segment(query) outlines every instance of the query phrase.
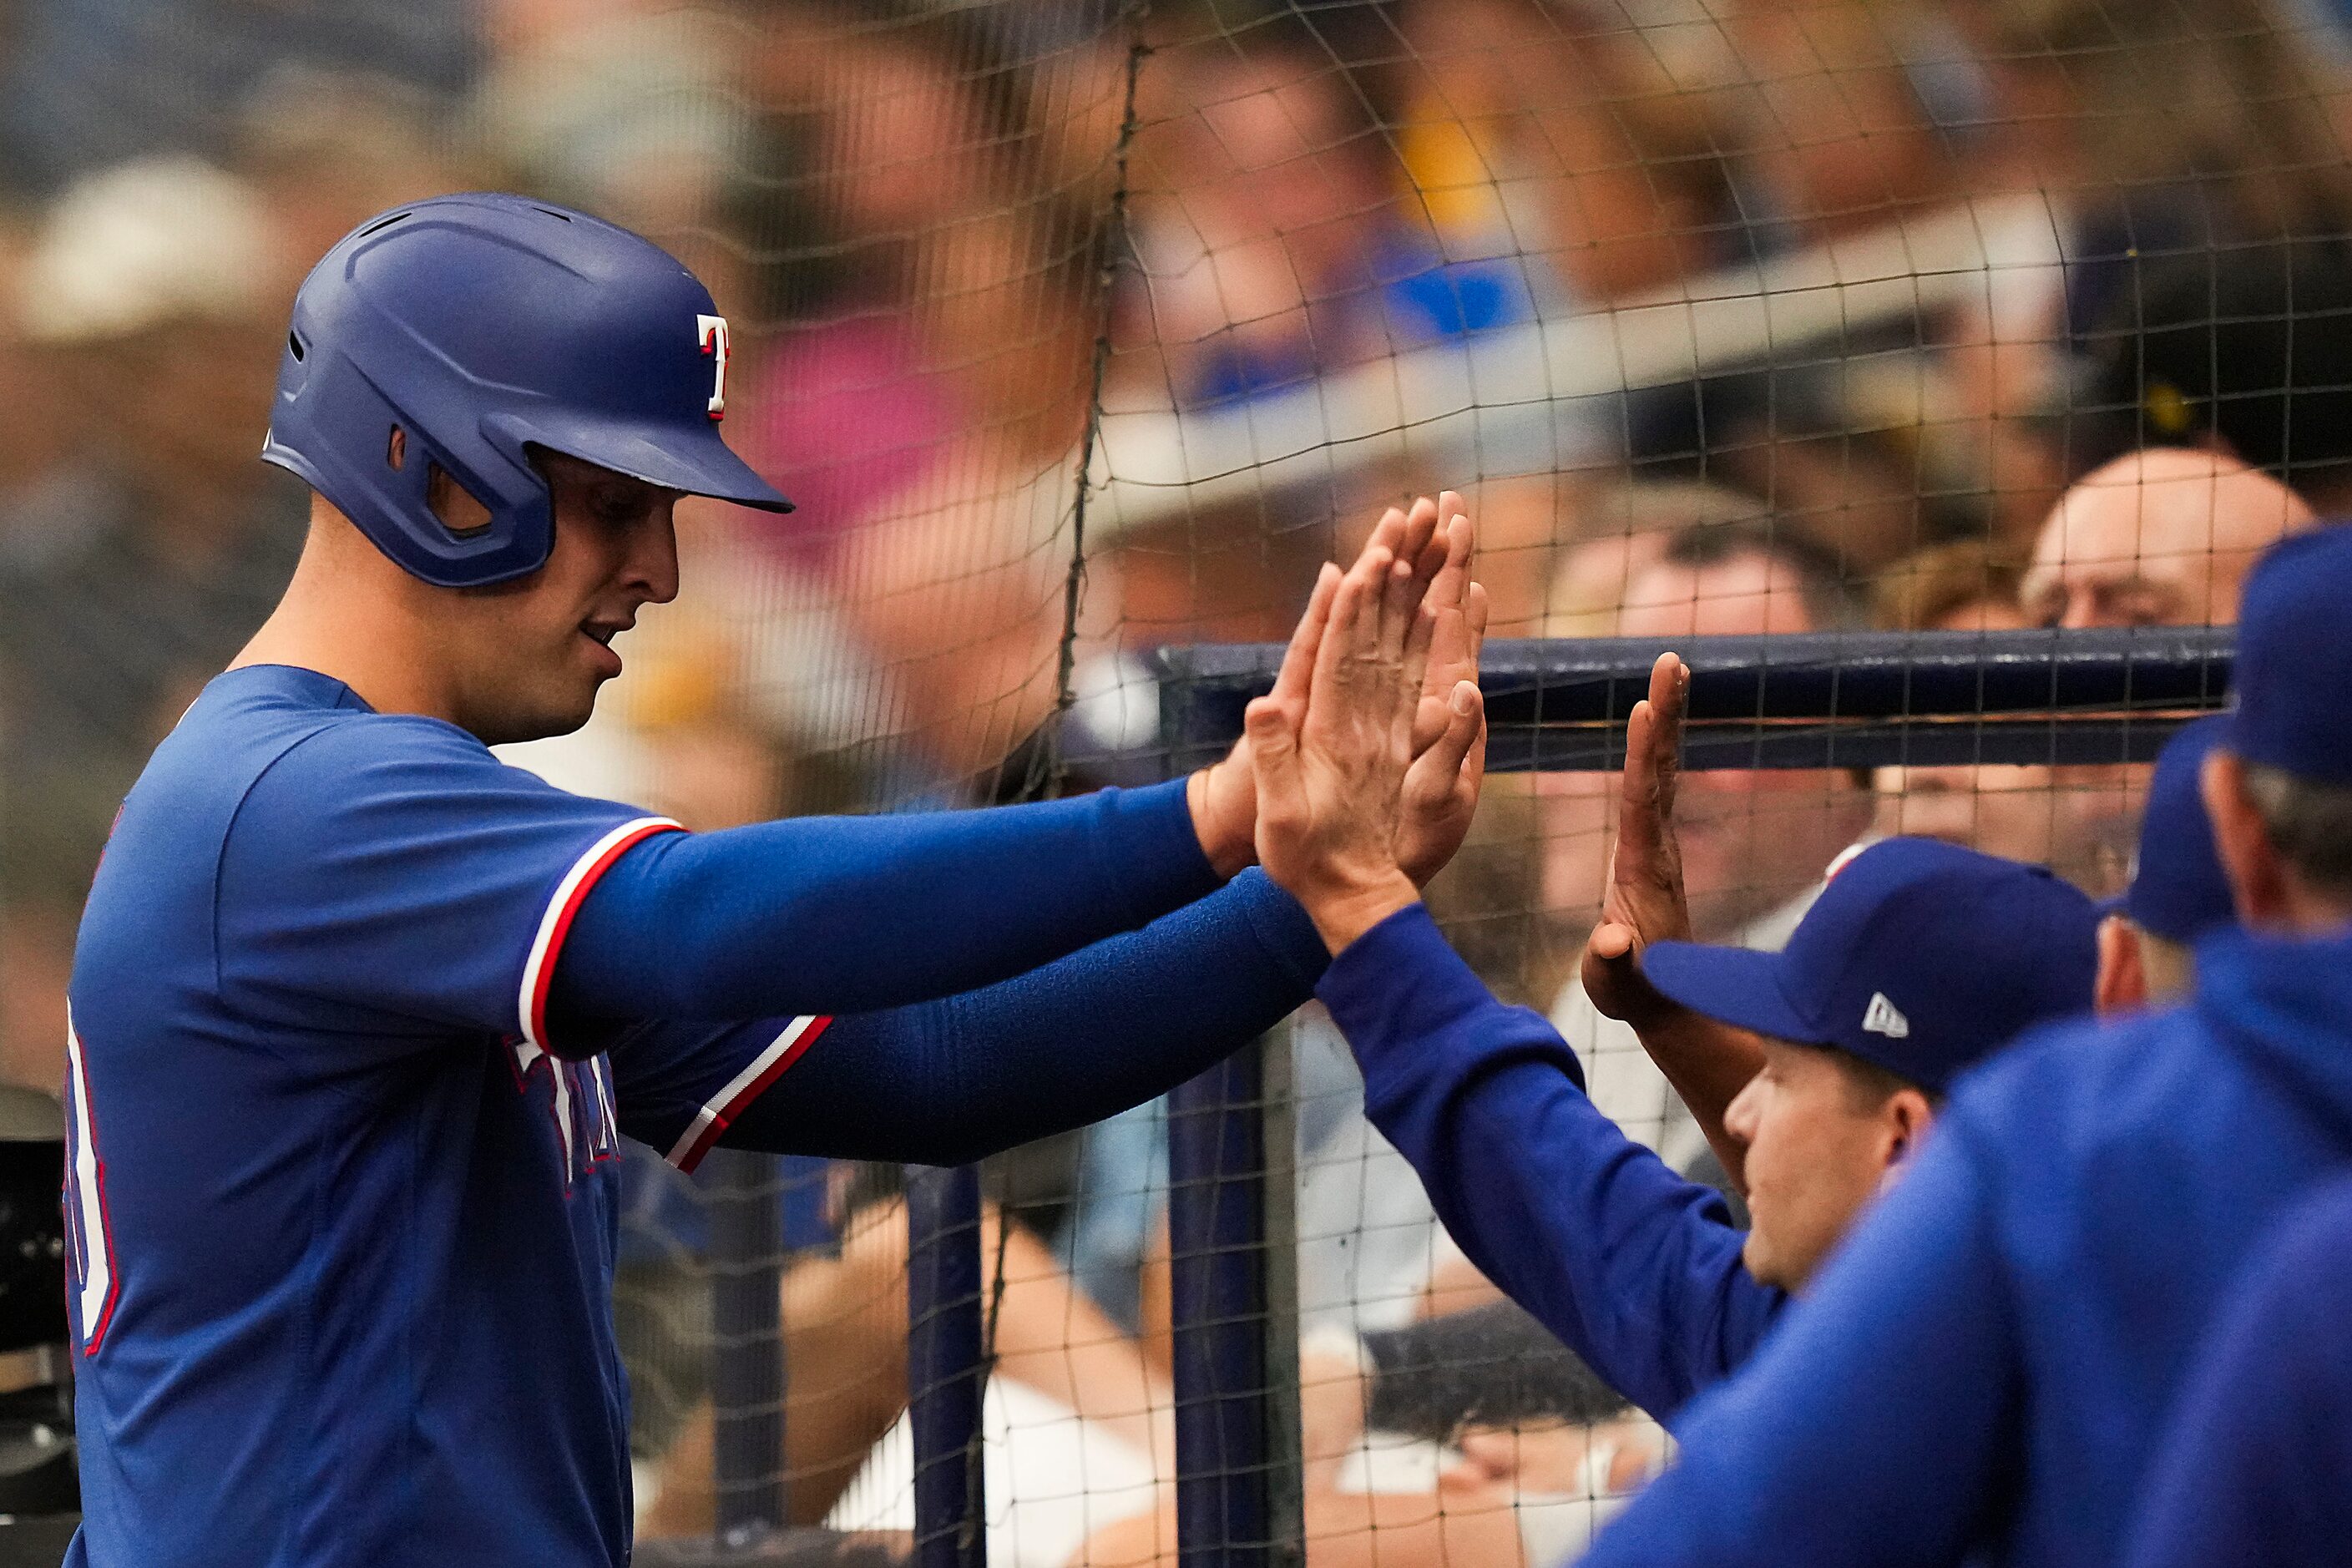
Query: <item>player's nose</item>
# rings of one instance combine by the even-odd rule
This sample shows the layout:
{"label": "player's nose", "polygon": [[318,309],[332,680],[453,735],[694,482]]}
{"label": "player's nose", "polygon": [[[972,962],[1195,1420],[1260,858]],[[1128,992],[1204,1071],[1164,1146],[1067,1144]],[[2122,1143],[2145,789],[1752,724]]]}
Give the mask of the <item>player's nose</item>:
{"label": "player's nose", "polygon": [[620,584],[642,602],[666,604],[677,598],[680,585],[680,571],[675,527],[669,508],[666,506],[643,528],[637,531],[620,574]]}

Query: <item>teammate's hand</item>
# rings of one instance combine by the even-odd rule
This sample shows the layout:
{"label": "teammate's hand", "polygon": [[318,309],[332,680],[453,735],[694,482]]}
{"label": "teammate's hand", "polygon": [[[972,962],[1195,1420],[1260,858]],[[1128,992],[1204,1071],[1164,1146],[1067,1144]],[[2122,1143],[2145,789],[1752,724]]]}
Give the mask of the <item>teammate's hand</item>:
{"label": "teammate's hand", "polygon": [[1601,915],[1582,957],[1581,976],[1587,994],[1600,1013],[1641,1027],[1679,1010],[1654,989],[1640,973],[1639,955],[1654,941],[1689,940],[1691,930],[1673,815],[1689,671],[1675,654],[1666,653],[1653,666],[1648,696],[1629,716],[1617,837]]}
{"label": "teammate's hand", "polygon": [[1486,748],[1486,728],[1477,678],[1488,612],[1486,590],[1470,577],[1474,528],[1454,493],[1440,497],[1440,539],[1446,547],[1445,563],[1433,581],[1423,606],[1432,624],[1431,647],[1413,725],[1413,760],[1404,779],[1398,851],[1399,863],[1417,886],[1423,886],[1451,859],[1467,834],[1482,788]]}
{"label": "teammate's hand", "polygon": [[1250,703],[1244,723],[1258,786],[1257,847],[1267,872],[1301,901],[1335,952],[1391,913],[1417,900],[1418,890],[1398,861],[1402,799],[1434,621],[1423,612],[1427,583],[1377,538],[1335,586],[1327,573],[1319,584],[1295,651],[1320,609],[1325,620],[1311,668],[1302,682],[1296,658],[1287,659],[1274,691]]}
{"label": "teammate's hand", "polygon": [[[1186,798],[1204,852],[1219,874],[1229,878],[1255,860],[1256,788],[1246,731],[1225,759],[1191,775]],[[1450,535],[1440,530],[1440,518],[1459,519],[1463,531],[1457,576],[1445,592],[1457,599],[1467,586],[1468,521],[1454,493],[1447,492],[1436,502],[1419,499],[1411,509],[1390,508],[1377,523],[1357,560],[1380,548],[1408,563],[1430,595],[1429,607],[1433,617],[1438,580],[1457,561]],[[1303,720],[1307,690],[1340,570],[1327,564],[1286,650],[1276,689],[1297,691],[1295,720]],[[1444,863],[1460,843],[1460,830],[1446,840],[1447,825],[1441,820],[1415,839],[1412,865],[1426,862],[1431,872]],[[1437,697],[1437,721],[1426,740],[1417,734],[1413,752],[1418,756],[1444,734],[1443,693]],[[1457,809],[1457,801],[1432,799],[1432,808]],[[1448,645],[1448,661],[1460,666],[1459,647]],[[1468,674],[1475,678],[1475,645],[1468,652]],[[1477,784],[1474,774],[1469,786],[1469,801],[1475,805]],[[1454,773],[1461,773],[1462,757],[1456,755]],[[1479,621],[1483,631],[1483,589]]]}

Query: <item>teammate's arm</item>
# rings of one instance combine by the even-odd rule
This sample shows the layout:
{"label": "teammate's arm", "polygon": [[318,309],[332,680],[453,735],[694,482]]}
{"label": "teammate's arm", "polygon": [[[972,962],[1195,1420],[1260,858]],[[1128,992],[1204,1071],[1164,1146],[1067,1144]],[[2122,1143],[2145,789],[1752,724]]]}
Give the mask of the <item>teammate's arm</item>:
{"label": "teammate's arm", "polygon": [[1941,1124],[1906,1178],[1874,1206],[1743,1372],[1695,1405],[1678,1429],[1680,1459],[1601,1535],[1585,1568],[1861,1568],[1959,1561],[1998,1505],[2005,1473],[2022,1462],[2000,1437],[2022,1396],[2019,1351],[1985,1193],[1962,1129]]}
{"label": "teammate's arm", "polygon": [[1654,665],[1647,700],[1635,705],[1628,720],[1617,836],[1601,921],[1591,934],[1582,963],[1581,981],[1598,1012],[1628,1024],[1695,1118],[1735,1187],[1744,1192],[1744,1144],[1727,1134],[1723,1119],[1732,1100],[1762,1067],[1761,1047],[1750,1034],[1696,1014],[1659,994],[1640,973],[1639,956],[1651,942],[1692,939],[1673,811],[1690,671],[1670,652]]}
{"label": "teammate's arm", "polygon": [[1780,1311],[1786,1297],[1753,1279],[1740,1263],[1741,1240],[1717,1193],[1685,1181],[1628,1137],[1586,1099],[1577,1057],[1543,1017],[1499,1003],[1445,942],[1418,905],[1391,917],[1341,952],[1318,987],[1365,1071],[1367,1115],[1413,1164],[1448,1230],[1481,1270],[1585,1359],[1611,1385],[1662,1420],[1747,1359]]}
{"label": "teammate's arm", "polygon": [[631,1028],[612,1049],[623,1129],[689,1169],[714,1142],[739,1147],[861,1159],[953,1164],[1111,1115],[1168,1089],[1267,1030],[1307,998],[1326,961],[1322,945],[1296,903],[1253,870],[1206,900],[1010,981],[929,1003],[830,1019],[779,1019],[743,1025],[647,1024]]}

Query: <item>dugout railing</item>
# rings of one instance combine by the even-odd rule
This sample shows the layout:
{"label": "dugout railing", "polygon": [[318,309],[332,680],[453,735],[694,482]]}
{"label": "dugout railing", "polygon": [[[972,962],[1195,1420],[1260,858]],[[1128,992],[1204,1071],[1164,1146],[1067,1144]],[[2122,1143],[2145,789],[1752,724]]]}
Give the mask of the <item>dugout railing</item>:
{"label": "dugout railing", "polygon": [[[1621,765],[1624,717],[1643,695],[1657,654],[1677,650],[1692,668],[1683,753],[1686,770],[2028,763],[2081,765],[2148,762],[2174,729],[2224,702],[2232,651],[2227,627],[1490,642],[1483,668],[1493,771],[1594,771]],[[1185,1568],[1276,1568],[1302,1563],[1288,1036],[1278,1031],[1171,1093],[1168,1184],[1179,1552]],[[991,1281],[981,1253],[981,1190],[975,1171],[908,1167],[908,1378],[915,1458],[915,1557],[921,1568],[979,1568],[986,1563],[982,1410]],[[720,1539],[751,1546],[782,1522],[782,1366],[775,1314],[774,1223],[756,1169],[723,1178],[717,1269],[717,1385],[731,1392],[717,1444]],[[1165,770],[1171,777],[1215,759],[1238,737],[1245,703],[1269,688],[1282,648],[1231,643],[1162,649],[1156,657]]]}

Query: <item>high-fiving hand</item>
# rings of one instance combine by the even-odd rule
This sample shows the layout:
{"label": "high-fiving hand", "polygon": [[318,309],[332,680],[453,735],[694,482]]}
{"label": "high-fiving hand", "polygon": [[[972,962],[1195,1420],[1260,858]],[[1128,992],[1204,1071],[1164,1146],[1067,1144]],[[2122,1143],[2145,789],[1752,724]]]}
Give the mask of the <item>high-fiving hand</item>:
{"label": "high-fiving hand", "polygon": [[1590,936],[1582,961],[1582,982],[1599,1012],[1641,1027],[1673,1006],[1649,984],[1639,968],[1639,954],[1654,941],[1689,940],[1692,934],[1674,817],[1683,721],[1690,673],[1676,654],[1665,653],[1654,664],[1647,699],[1635,705],[1628,720],[1617,836],[1600,921]]}
{"label": "high-fiving hand", "polygon": [[[1484,593],[1468,577],[1473,529],[1456,497],[1450,493],[1384,517],[1352,569],[1325,569],[1272,690],[1247,710],[1244,735],[1256,776],[1256,846],[1267,872],[1302,901],[1335,952],[1388,914],[1416,900],[1418,886],[1457,849],[1475,805],[1484,766],[1484,712],[1475,678],[1485,618]],[[1424,539],[1441,563],[1427,578],[1399,552]]]}

